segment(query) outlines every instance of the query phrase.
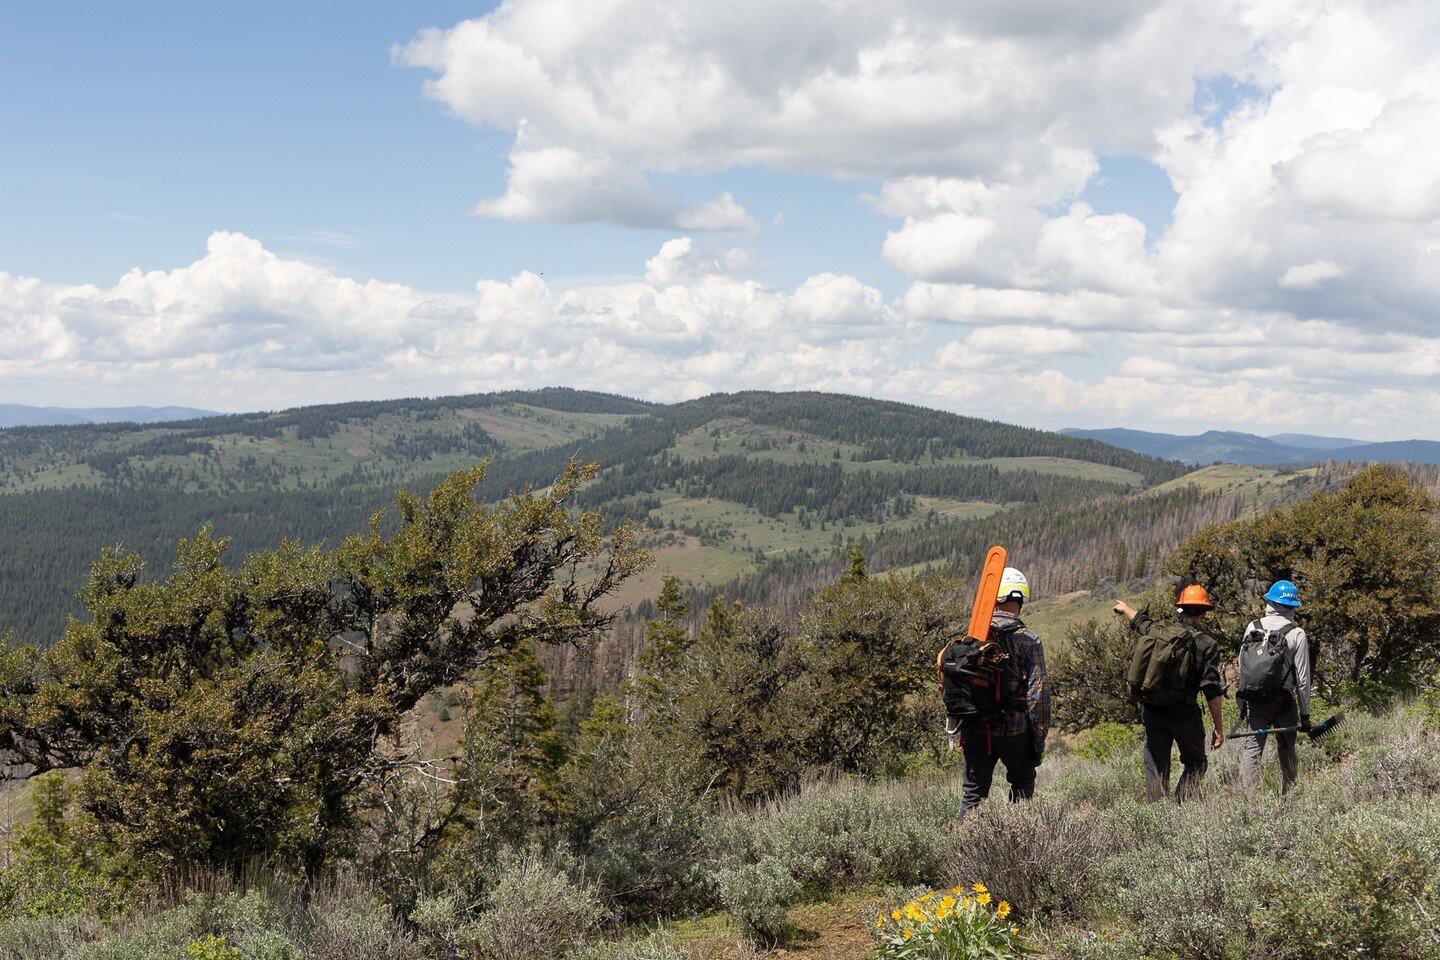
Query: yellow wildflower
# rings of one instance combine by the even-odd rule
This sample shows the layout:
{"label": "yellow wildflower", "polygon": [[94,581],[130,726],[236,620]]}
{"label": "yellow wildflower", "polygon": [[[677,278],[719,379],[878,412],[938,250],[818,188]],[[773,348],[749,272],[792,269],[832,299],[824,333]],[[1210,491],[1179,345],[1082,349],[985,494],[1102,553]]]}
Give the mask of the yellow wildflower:
{"label": "yellow wildflower", "polygon": [[992,897],[990,893],[986,892],[980,892],[976,898],[977,900],[982,906],[987,905],[991,902]]}
{"label": "yellow wildflower", "polygon": [[1011,907],[1008,902],[1002,900],[997,907],[996,914],[999,919],[1004,919],[1011,913]]}
{"label": "yellow wildflower", "polygon": [[930,891],[925,894],[917,898],[916,903],[925,903],[932,899],[935,895],[935,891]]}
{"label": "yellow wildflower", "polygon": [[971,897],[965,897],[961,902],[961,908],[965,910],[969,910],[974,906],[975,900]]}
{"label": "yellow wildflower", "polygon": [[951,893],[957,896],[961,894],[964,890],[964,888],[960,886],[957,886],[952,889]]}
{"label": "yellow wildflower", "polygon": [[876,927],[879,928],[883,927],[885,920],[884,914],[877,916],[875,924]]}
{"label": "yellow wildflower", "polygon": [[924,911],[916,904],[912,902],[905,907],[903,911],[905,917],[913,922],[921,922],[925,917]]}
{"label": "yellow wildflower", "polygon": [[942,909],[951,910],[955,907],[956,901],[953,896],[947,895],[940,900],[939,907]]}
{"label": "yellow wildflower", "polygon": [[899,921],[902,917],[901,911],[898,909],[894,909],[891,913],[891,918],[896,921]]}
{"label": "yellow wildflower", "polygon": [[1011,935],[1018,935],[1020,931],[1018,926],[1011,926]]}
{"label": "yellow wildflower", "polygon": [[906,927],[903,932],[903,938],[907,940],[913,936],[913,931],[911,927]]}
{"label": "yellow wildflower", "polygon": [[988,888],[982,883],[976,882],[973,886],[973,890],[977,893],[983,893],[987,892]]}

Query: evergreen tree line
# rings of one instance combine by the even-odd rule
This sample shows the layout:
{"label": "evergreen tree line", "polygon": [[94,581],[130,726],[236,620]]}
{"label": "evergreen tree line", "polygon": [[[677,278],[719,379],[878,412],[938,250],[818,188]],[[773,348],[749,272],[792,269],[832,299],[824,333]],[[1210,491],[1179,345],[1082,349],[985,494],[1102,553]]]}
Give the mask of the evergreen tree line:
{"label": "evergreen tree line", "polygon": [[[1153,574],[1179,542],[1207,524],[1236,518],[1251,506],[1243,497],[1185,486],[1178,489],[1054,505],[1024,506],[987,517],[926,522],[904,531],[884,531],[855,539],[876,571],[935,564],[961,577],[973,576],[989,545],[1005,543],[1015,564],[1025,570],[1037,594],[1046,596],[1091,587],[1114,576],[1115,544],[1122,544],[1134,559],[1149,557],[1143,573]],[[846,549],[838,549],[821,559],[799,555],[771,559],[758,573],[741,577],[711,593],[696,594],[701,604],[714,594],[725,594],[751,605],[772,604],[791,611],[821,584],[831,581],[845,565]]]}
{"label": "evergreen tree line", "polygon": [[977,458],[1045,456],[1073,459],[1125,468],[1139,473],[1147,483],[1159,483],[1182,475],[1189,469],[1173,461],[1163,461],[1095,441],[899,403],[812,392],[778,393],[755,391],[710,396],[656,411],[655,415],[672,418],[682,433],[723,417],[741,418],[779,429],[813,434],[829,440],[863,447],[867,458],[917,463],[929,455],[950,456],[961,454]]}
{"label": "evergreen tree line", "polygon": [[581,502],[592,507],[634,495],[671,487],[687,497],[710,497],[752,506],[769,517],[802,508],[828,521],[850,518],[870,519],[884,515],[898,499],[919,495],[994,502],[1051,503],[1096,497],[1126,489],[1123,484],[1044,474],[1028,470],[1002,471],[989,464],[914,468],[898,472],[879,473],[866,470],[847,470],[837,464],[786,464],[734,454],[686,461],[660,454],[659,458],[613,469],[582,494]]}
{"label": "evergreen tree line", "polygon": [[[237,414],[158,424],[115,423],[11,428],[0,432],[0,469],[30,462],[32,472],[85,462],[106,477],[121,480],[146,473],[143,460],[167,456],[209,455],[213,450],[207,440],[238,437],[278,439],[291,438],[300,443],[328,438],[342,426],[386,419],[423,423],[468,410],[523,404],[566,413],[642,414],[653,407],[649,404],[617,397],[558,388],[531,391],[510,391],[483,395],[356,402],[297,408],[280,412]],[[398,438],[401,446],[391,453],[405,460],[456,452],[485,456],[498,450],[500,445],[476,424],[467,424],[457,433],[432,430]],[[549,472],[547,482],[559,473]]]}
{"label": "evergreen tree line", "polygon": [[161,487],[148,486],[133,488],[46,490],[0,497],[0,530],[4,531],[5,550],[0,551],[0,610],[7,612],[0,631],[12,629],[20,640],[47,645],[60,636],[67,618],[82,612],[76,594],[101,547],[122,545],[152,564],[164,563],[176,542],[208,525],[231,543],[226,562],[237,562],[248,553],[262,551],[287,538],[307,543],[336,542],[347,532],[363,530],[371,514],[387,504],[394,493],[386,489],[351,490],[341,497],[330,491],[252,491],[225,495],[185,493]]}

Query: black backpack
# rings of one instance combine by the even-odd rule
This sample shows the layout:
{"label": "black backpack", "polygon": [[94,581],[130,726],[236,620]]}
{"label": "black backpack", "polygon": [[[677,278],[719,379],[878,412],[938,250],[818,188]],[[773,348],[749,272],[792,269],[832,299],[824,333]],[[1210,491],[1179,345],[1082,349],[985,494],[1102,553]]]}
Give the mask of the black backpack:
{"label": "black backpack", "polygon": [[988,723],[1000,719],[1007,709],[1014,711],[1018,701],[1023,699],[1019,690],[1018,673],[1010,668],[1003,638],[1023,626],[1018,621],[1002,630],[992,627],[984,640],[963,637],[952,640],[941,654],[942,695],[947,715],[952,729],[964,724],[979,722]]}
{"label": "black backpack", "polygon": [[1258,621],[1251,624],[1242,639],[1239,658],[1239,677],[1236,694],[1238,700],[1267,701],[1292,698],[1294,664],[1285,639],[1298,627],[1295,623],[1288,623],[1280,629],[1264,631],[1258,629]]}

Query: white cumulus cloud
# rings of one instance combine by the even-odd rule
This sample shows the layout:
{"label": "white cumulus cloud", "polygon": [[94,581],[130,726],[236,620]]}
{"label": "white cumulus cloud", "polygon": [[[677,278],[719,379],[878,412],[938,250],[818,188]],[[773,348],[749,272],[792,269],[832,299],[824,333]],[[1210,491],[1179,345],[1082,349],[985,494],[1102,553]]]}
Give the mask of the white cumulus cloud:
{"label": "white cumulus cloud", "polygon": [[1296,290],[1306,290],[1316,288],[1324,282],[1344,275],[1347,271],[1341,265],[1325,260],[1318,260],[1289,267],[1280,278],[1279,283],[1284,288]]}
{"label": "white cumulus cloud", "polygon": [[[634,282],[562,289],[527,271],[507,280],[481,279],[470,293],[439,295],[380,280],[358,281],[304,262],[279,257],[242,233],[216,233],[197,262],[167,271],[131,271],[109,286],[60,284],[0,273],[0,373],[15,395],[58,404],[159,401],[241,410],[384,396],[444,394],[563,384],[667,401],[735,389],[814,389],[876,395],[1045,426],[1113,422],[1155,427],[1192,419],[1196,425],[1317,429],[1328,421],[1389,436],[1440,421],[1440,333],[1366,331],[1341,321],[1298,319],[1284,312],[1181,309],[1147,297],[1102,292],[999,289],[945,283],[917,284],[893,302],[855,277],[822,272],[789,289],[770,287],[747,275],[748,252],[713,248],[686,236],[666,241]],[[1091,366],[1113,349],[1121,358],[1108,373]]]}
{"label": "white cumulus cloud", "polygon": [[1142,151],[1152,148],[1155,130],[1189,108],[1193,77],[1235,66],[1254,42],[1242,4],[1126,0],[1086,6],[1059,2],[954,4],[935,0],[734,0],[725,4],[646,0],[511,0],[490,13],[445,29],[429,29],[393,51],[396,63],[430,71],[425,92],[459,117],[513,136],[507,192],[476,207],[486,215],[557,221],[604,219],[631,225],[689,224],[688,229],[746,229],[752,226],[737,202],[722,195],[689,212],[651,186],[646,175],[755,165],[844,176],[940,176],[1044,183],[1096,151]]}

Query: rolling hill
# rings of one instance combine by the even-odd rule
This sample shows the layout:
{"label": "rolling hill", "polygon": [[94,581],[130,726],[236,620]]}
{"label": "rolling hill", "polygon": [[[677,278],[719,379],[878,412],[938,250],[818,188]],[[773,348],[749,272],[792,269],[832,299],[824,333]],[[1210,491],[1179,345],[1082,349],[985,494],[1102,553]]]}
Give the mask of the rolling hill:
{"label": "rolling hill", "polygon": [[[285,538],[332,543],[363,528],[371,513],[389,503],[396,487],[424,490],[455,469],[492,460],[481,495],[496,500],[515,488],[549,483],[572,457],[600,463],[603,472],[579,497],[579,505],[638,524],[658,563],[623,598],[636,605],[655,594],[660,576],[675,573],[701,593],[772,599],[802,591],[831,575],[846,545],[860,542],[880,570],[967,563],[990,542],[1008,542],[1023,550],[1042,591],[1072,590],[1106,577],[1152,574],[1168,544],[1197,525],[1255,508],[1259,497],[1235,494],[1241,482],[1199,483],[1186,480],[1186,467],[1099,442],[896,403],[830,394],[748,392],[662,405],[565,388],[468,396],[339,404],[152,424],[89,424],[0,430],[0,629],[13,626],[19,639],[46,643],[61,630],[91,561],[105,546],[124,545],[163,570],[177,541],[207,523],[231,539],[235,559]],[[1314,474],[1263,471],[1267,502],[1309,487]]]}

